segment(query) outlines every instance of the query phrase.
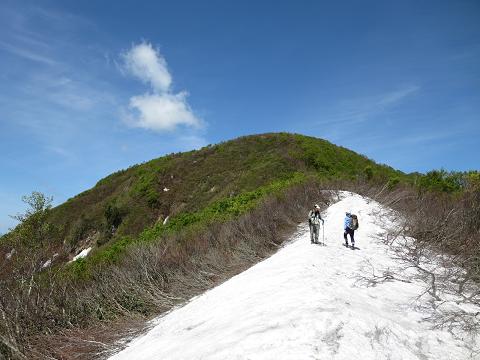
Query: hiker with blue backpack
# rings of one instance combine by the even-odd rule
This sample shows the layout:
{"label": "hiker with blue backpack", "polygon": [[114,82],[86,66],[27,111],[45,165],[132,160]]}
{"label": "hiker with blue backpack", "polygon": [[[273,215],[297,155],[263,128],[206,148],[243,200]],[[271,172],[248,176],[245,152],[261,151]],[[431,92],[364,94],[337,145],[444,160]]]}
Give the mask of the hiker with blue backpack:
{"label": "hiker with blue backpack", "polygon": [[354,232],[358,229],[358,220],[357,216],[346,211],[346,215],[344,221],[344,234],[345,246],[348,247],[348,240],[347,235],[350,235],[351,247],[352,250],[356,249],[355,248]]}
{"label": "hiker with blue backpack", "polygon": [[320,213],[320,209],[319,205],[315,204],[313,209],[309,212],[308,217],[310,230],[311,242],[313,244],[319,244],[319,240],[320,222],[324,225],[324,221],[322,218]]}

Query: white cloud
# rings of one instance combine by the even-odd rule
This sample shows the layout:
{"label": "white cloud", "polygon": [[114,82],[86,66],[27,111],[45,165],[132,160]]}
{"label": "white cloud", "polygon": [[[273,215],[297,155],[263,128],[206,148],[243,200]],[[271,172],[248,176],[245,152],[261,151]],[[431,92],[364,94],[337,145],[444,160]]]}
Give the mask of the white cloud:
{"label": "white cloud", "polygon": [[131,49],[123,54],[124,67],[127,71],[141,80],[145,83],[150,84],[155,91],[160,92],[166,92],[170,89],[172,78],[168,70],[166,61],[159,51],[153,48],[151,44],[145,42],[138,45],[134,45]]}
{"label": "white cloud", "polygon": [[163,93],[165,94],[146,94],[130,98],[129,108],[132,112],[128,114],[126,120],[131,126],[160,131],[171,131],[176,129],[180,125],[184,125],[192,127],[200,127],[200,121],[195,117],[186,101],[187,94],[184,91],[177,94]]}
{"label": "white cloud", "polygon": [[147,129],[160,132],[167,131],[174,131],[180,126],[195,128],[201,127],[202,123],[195,115],[187,102],[187,92],[183,91],[175,94],[171,89],[172,77],[168,70],[166,60],[156,48],[155,50],[150,43],[144,42],[138,45],[133,45],[130,50],[122,54],[123,63],[122,68],[128,73],[136,77],[151,87],[152,93],[148,93],[131,97],[129,101],[128,110],[124,115],[125,122],[131,126]]}

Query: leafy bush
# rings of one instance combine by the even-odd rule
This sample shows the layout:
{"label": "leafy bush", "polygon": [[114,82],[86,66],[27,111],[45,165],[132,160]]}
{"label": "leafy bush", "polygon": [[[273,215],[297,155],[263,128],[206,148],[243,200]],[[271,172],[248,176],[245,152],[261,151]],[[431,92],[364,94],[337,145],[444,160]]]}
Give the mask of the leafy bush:
{"label": "leafy bush", "polygon": [[34,191],[30,195],[22,197],[22,201],[29,206],[25,212],[12,217],[20,222],[11,235],[16,243],[27,247],[40,248],[47,244],[50,238],[55,235],[56,227],[48,221],[49,212],[51,211],[51,205],[53,198],[45,196],[44,194]]}
{"label": "leafy bush", "polygon": [[397,177],[391,177],[388,182],[387,185],[388,189],[391,190],[395,188],[400,182],[400,179]]}
{"label": "leafy bush", "polygon": [[91,228],[91,221],[86,218],[85,216],[81,216],[73,225],[66,239],[66,243],[73,248],[77,246],[78,242],[85,238]]}
{"label": "leafy bush", "polygon": [[364,172],[366,180],[368,181],[372,180],[373,176],[373,170],[372,166],[369,165],[365,167]]}
{"label": "leafy bush", "polygon": [[110,228],[116,229],[121,224],[122,220],[122,215],[120,210],[116,204],[114,203],[108,203],[106,207],[105,208],[104,214],[106,222],[107,227]]}
{"label": "leafy bush", "polygon": [[74,277],[78,279],[83,279],[87,278],[89,274],[87,268],[87,266],[85,258],[81,258],[72,262],[69,268],[69,270]]}
{"label": "leafy bush", "polygon": [[[133,243],[134,239],[128,236],[124,236],[106,248],[96,252],[91,256],[87,258],[86,266],[92,267],[92,264],[105,263],[113,263],[119,260],[127,247],[129,245]],[[73,275],[77,275],[74,272]]]}
{"label": "leafy bush", "polygon": [[418,182],[418,185],[421,190],[433,191],[438,192],[453,193],[461,191],[478,184],[480,175],[477,171],[463,172],[448,172],[442,169],[440,170],[434,170],[429,172],[425,175],[421,176]]}

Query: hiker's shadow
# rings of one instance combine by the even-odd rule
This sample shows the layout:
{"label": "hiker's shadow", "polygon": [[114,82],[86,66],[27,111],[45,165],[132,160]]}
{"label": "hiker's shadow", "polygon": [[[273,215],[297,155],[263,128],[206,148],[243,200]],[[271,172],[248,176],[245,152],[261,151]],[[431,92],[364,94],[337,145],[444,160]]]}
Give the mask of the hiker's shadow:
{"label": "hiker's shadow", "polygon": [[[355,250],[361,250],[359,247],[355,246],[352,248],[350,245],[346,247],[350,248],[348,249]],[[345,244],[342,245],[345,246]]]}

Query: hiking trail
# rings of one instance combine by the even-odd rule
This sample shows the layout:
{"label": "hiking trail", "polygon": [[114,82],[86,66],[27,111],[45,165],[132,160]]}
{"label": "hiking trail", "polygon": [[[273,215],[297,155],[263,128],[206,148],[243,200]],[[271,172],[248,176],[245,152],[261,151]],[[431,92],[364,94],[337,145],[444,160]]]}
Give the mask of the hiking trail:
{"label": "hiking trail", "polygon": [[[415,269],[401,272],[399,261],[394,258],[391,248],[382,242],[388,228],[394,226],[390,211],[374,201],[352,193],[341,192],[339,200],[322,213],[325,223],[325,246],[311,245],[307,222],[300,226],[296,234],[275,254],[215,288],[210,290],[151,322],[151,329],[143,335],[131,341],[124,350],[111,357],[112,360],[197,359],[363,359],[480,359],[479,336],[433,328],[433,324],[424,319],[432,315],[432,300],[429,294],[419,297],[425,290],[425,283],[415,276]],[[357,251],[343,246],[343,223],[346,210],[358,215],[360,228],[355,232]],[[385,281],[369,287],[364,278],[387,269],[395,276]],[[465,311],[480,311],[477,306],[457,304],[454,298],[445,297],[443,306],[458,307],[464,306]]]}

